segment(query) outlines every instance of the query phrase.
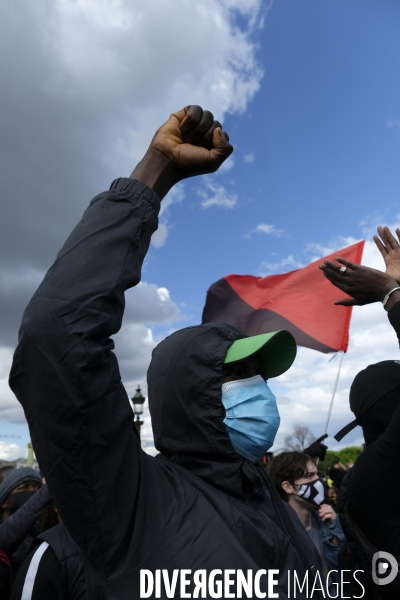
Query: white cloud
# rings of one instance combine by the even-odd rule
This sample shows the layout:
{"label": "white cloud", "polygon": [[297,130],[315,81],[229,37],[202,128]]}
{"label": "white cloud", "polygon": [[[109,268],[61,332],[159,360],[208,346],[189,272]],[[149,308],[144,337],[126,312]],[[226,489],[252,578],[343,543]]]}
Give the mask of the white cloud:
{"label": "white cloud", "polygon": [[165,217],[165,214],[172,205],[178,203],[180,204],[183,200],[185,196],[185,192],[184,183],[180,182],[172,188],[164,198],[161,203],[161,208],[159,214],[160,218]]}
{"label": "white cloud", "polygon": [[251,163],[255,161],[255,155],[254,151],[243,156],[243,161],[246,163]]}
{"label": "white cloud", "polygon": [[26,422],[24,413],[21,406],[10,389],[8,383],[8,379],[12,361],[13,354],[13,350],[9,348],[1,348],[0,351],[0,420],[6,422],[22,424]]}
{"label": "white cloud", "polygon": [[8,461],[13,461],[19,458],[26,458],[27,454],[27,447],[18,446],[17,444],[1,441],[0,442],[0,459]]}
{"label": "white cloud", "polygon": [[237,196],[228,192],[223,185],[214,183],[208,183],[206,187],[208,191],[201,189],[198,190],[198,195],[202,198],[201,203],[201,208],[206,209],[215,206],[225,208],[232,208],[236,205],[237,201]]}
{"label": "white cloud", "polygon": [[[56,0],[52,3],[23,1],[0,7],[0,77],[5,82],[2,99],[0,154],[0,173],[4,197],[13,197],[2,209],[0,251],[3,258],[0,276],[0,419],[12,423],[24,422],[23,412],[8,387],[7,378],[22,311],[68,234],[80,218],[83,208],[93,195],[106,188],[115,177],[128,175],[147,147],[155,130],[171,112],[195,102],[213,111],[222,122],[226,113],[242,113],[259,88],[263,73],[258,62],[256,36],[266,10],[263,0],[176,0],[170,3],[158,0]],[[165,287],[143,283],[127,293],[126,310],[123,329],[115,338],[123,379],[130,391],[139,382],[145,387],[145,376],[152,349],[158,340],[151,327],[170,325],[180,318],[180,313]],[[174,188],[162,202],[159,231],[153,239],[155,248],[164,245],[170,232],[168,213],[172,204],[183,201],[184,185]],[[212,194],[229,205],[237,200],[219,187]],[[29,194],[25,186],[14,186],[22,171],[29,182]],[[20,450],[13,445],[7,445],[7,457]],[[233,166],[231,161],[226,163],[225,171]]]}
{"label": "white cloud", "polygon": [[301,261],[296,258],[291,254],[284,258],[274,262],[264,261],[261,264],[258,269],[258,276],[264,277],[273,274],[277,274],[301,268],[306,265]]}
{"label": "white cloud", "polygon": [[171,323],[179,319],[181,315],[178,307],[170,298],[169,291],[164,287],[158,287],[157,285],[144,282],[141,282],[136,286],[125,293],[126,305],[124,316],[124,323],[130,323],[151,325],[154,324],[161,325]]}
{"label": "white cloud", "polygon": [[170,228],[168,221],[170,207],[174,204],[182,202],[185,196],[184,187],[184,183],[180,182],[172,188],[162,201],[159,216],[159,223],[157,231],[152,235],[151,244],[157,249],[163,246],[165,243],[169,234]]}
{"label": "white cloud", "polygon": [[[263,74],[258,61],[257,31],[263,19],[264,3],[260,0],[202,0],[165,2],[161,0],[75,0],[57,0],[53,3],[22,1],[0,7],[0,77],[5,84],[2,100],[0,155],[0,177],[4,181],[3,194],[14,199],[2,210],[1,254],[14,263],[29,260],[34,267],[45,268],[80,217],[84,202],[109,185],[115,177],[128,175],[147,147],[155,131],[171,112],[191,103],[198,103],[213,111],[216,118],[223,121],[225,114],[243,112],[259,88]],[[30,181],[30,193],[13,185],[22,171]],[[169,223],[162,221],[164,227],[157,243],[165,243]]]}
{"label": "white cloud", "polygon": [[251,233],[261,233],[275,237],[282,237],[287,232],[283,229],[278,229],[273,225],[271,224],[261,223],[254,228]]}
{"label": "white cloud", "polygon": [[153,234],[151,239],[151,243],[155,248],[159,248],[162,247],[165,243],[167,239],[169,231],[166,223],[159,223],[157,231]]}

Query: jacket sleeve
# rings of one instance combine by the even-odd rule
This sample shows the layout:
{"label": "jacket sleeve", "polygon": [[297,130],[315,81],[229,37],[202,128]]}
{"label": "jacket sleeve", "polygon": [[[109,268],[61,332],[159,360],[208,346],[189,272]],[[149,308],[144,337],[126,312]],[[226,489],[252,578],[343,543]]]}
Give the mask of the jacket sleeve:
{"label": "jacket sleeve", "polygon": [[144,462],[150,458],[141,449],[133,428],[133,413],[126,393],[122,385],[111,336],[120,329],[124,308],[124,291],[140,282],[142,264],[158,222],[159,200],[155,193],[142,183],[125,178],[113,182],[109,191],[96,196],[67,240],[24,313],[10,379],[10,385],[23,407],[29,424],[32,440],[41,469],[45,475],[62,519],[75,541],[94,566],[107,577],[124,557],[131,537],[140,481]]}
{"label": "jacket sleeve", "polygon": [[44,484],[23,506],[8,518],[5,522],[0,525],[0,548],[11,556],[25,538],[30,532],[33,526],[40,516],[43,511],[52,501],[52,497],[47,484]]}
{"label": "jacket sleeve", "polygon": [[333,537],[337,537],[342,544],[346,541],[340,522],[338,515],[331,521],[322,521],[322,527],[324,532],[324,536],[325,536],[328,542],[332,543],[331,541]]}

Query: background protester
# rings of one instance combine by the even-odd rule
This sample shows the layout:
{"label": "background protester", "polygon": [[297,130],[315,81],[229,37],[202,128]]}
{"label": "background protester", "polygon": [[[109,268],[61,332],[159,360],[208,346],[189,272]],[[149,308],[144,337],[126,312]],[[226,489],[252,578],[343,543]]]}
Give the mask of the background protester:
{"label": "background protester", "polygon": [[[233,150],[228,137],[210,112],[193,105],[173,114],[156,133],[147,152],[130,177],[114,180],[109,191],[100,194],[93,200],[26,309],[9,384],[24,407],[38,459],[52,491],[61,518],[86,558],[86,566],[109,598],[122,599],[139,597],[140,569],[206,569],[279,570],[276,592],[286,599],[288,592],[288,569],[295,570],[302,581],[308,572],[312,581],[317,577],[320,564],[319,554],[291,508],[285,505],[257,460],[272,446],[280,421],[275,398],[265,380],[283,373],[293,362],[296,349],[292,335],[284,331],[248,338],[239,330],[226,324],[205,324],[175,332],[154,349],[148,373],[149,402],[158,459],[144,453],[132,428],[132,409],[122,384],[111,337],[120,329],[124,310],[124,292],[139,282],[142,264],[156,227],[160,201],[174,184],[185,178],[216,171]],[[262,594],[269,590],[266,573],[260,580]],[[297,598],[310,597],[304,588]],[[322,592],[316,591],[313,598],[322,597]]]}
{"label": "background protester", "polygon": [[[362,427],[366,447],[343,480],[339,501],[339,509],[342,526],[349,542],[352,558],[365,573],[365,584],[368,589],[369,597],[400,598],[400,575],[395,576],[396,568],[385,561],[390,574],[379,573],[372,563],[376,550],[387,552],[394,557],[400,557],[400,510],[399,506],[400,486],[400,360],[387,360],[367,367],[356,376],[350,390],[350,406],[356,419],[335,436],[339,441],[358,424]],[[387,273],[354,264],[339,258],[337,263],[327,262],[320,266],[327,278],[350,297],[337,301],[337,304],[362,305],[380,301],[388,313],[389,320],[400,341],[400,246],[388,228],[377,228],[381,238],[374,238],[385,260]],[[378,581],[383,580],[385,585],[377,585],[372,576]]]}
{"label": "background protester", "polygon": [[5,466],[0,468],[0,484],[2,483],[6,474],[10,471],[14,469],[14,467],[10,466]]}
{"label": "background protester", "polygon": [[[316,465],[310,457],[303,453],[294,451],[295,452],[283,452],[275,456],[271,462],[269,470],[270,476],[280,495],[295,511],[308,534],[317,548],[323,563],[325,574],[329,571],[338,569],[338,555],[341,544],[345,542],[345,538],[337,516],[332,506],[325,503],[325,488]],[[340,578],[336,572],[330,576],[332,581],[338,583]]]}
{"label": "background protester", "polygon": [[10,557],[12,568],[12,576],[15,577],[19,567],[26,556],[33,538],[39,533],[38,526],[38,520],[43,510],[52,500],[47,485],[38,497],[36,493],[42,488],[42,479],[36,471],[28,467],[22,468],[15,468],[8,472],[0,486],[1,523],[0,528],[0,548]]}
{"label": "background protester", "polygon": [[47,508],[52,502],[52,498],[47,485],[45,484],[36,492],[17,510],[4,522],[0,526],[0,548],[4,550],[7,554],[12,555],[17,549],[27,536],[29,536],[39,523],[38,531],[44,531],[42,523],[47,512]]}
{"label": "background protester", "polygon": [[9,517],[25,503],[42,485],[42,480],[39,473],[29,467],[15,468],[6,474],[3,481],[0,485],[0,503],[2,514],[2,522],[6,521]]}
{"label": "background protester", "polygon": [[336,487],[334,486],[329,486],[326,482],[324,486],[325,490],[325,501],[323,501],[327,504],[329,504],[334,508],[335,512],[337,508],[337,497],[338,491]]}
{"label": "background protester", "polygon": [[[94,584],[91,595],[88,595],[86,589],[85,570],[78,547],[57,517],[58,523],[48,528],[36,537],[26,558],[20,568],[12,588],[10,600],[101,600],[103,596],[101,590]],[[45,524],[50,525],[58,514],[53,503],[49,508]]]}

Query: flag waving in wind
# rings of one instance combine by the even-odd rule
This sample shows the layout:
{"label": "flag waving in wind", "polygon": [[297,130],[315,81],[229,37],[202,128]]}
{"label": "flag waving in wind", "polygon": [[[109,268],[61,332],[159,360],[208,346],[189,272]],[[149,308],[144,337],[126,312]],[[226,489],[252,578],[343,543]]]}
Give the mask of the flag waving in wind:
{"label": "flag waving in wind", "polygon": [[305,267],[285,274],[262,277],[243,275],[229,275],[219,280],[209,288],[201,322],[225,322],[240,328],[248,335],[255,335],[271,331],[286,329],[292,333],[298,345],[324,352],[346,351],[348,347],[350,322],[352,307],[336,306],[333,302],[343,296],[323,275],[318,266],[325,260],[334,260],[338,256],[360,265],[364,245],[364,240],[332,254]]}

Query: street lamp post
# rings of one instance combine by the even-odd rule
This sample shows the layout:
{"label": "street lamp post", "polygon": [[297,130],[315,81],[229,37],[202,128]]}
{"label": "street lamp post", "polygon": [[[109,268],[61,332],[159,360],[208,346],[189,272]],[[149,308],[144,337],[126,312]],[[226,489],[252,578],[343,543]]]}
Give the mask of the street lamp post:
{"label": "street lamp post", "polygon": [[138,433],[139,439],[140,441],[140,430],[143,423],[139,416],[143,414],[143,405],[145,401],[145,397],[141,393],[141,389],[139,385],[136,390],[136,394],[131,398],[133,405],[134,415],[137,417],[134,421],[135,426]]}
{"label": "street lamp post", "polygon": [[27,445],[28,447],[28,458],[27,456],[26,464],[27,466],[33,468],[34,456],[33,446],[31,442],[30,441]]}

